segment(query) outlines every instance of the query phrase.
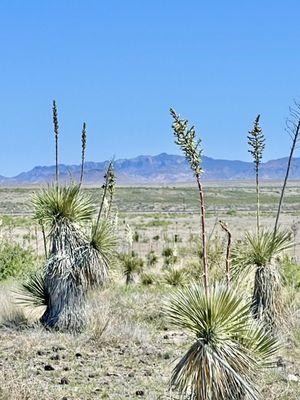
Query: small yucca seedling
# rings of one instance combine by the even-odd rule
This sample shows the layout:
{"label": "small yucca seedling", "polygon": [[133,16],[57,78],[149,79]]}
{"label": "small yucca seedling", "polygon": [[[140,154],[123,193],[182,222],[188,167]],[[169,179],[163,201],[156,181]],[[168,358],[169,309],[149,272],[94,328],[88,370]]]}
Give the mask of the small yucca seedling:
{"label": "small yucca seedling", "polygon": [[126,285],[132,284],[134,281],[134,277],[141,272],[144,264],[142,259],[137,256],[134,252],[129,252],[131,253],[127,253],[119,255],[120,260],[123,273],[126,279]]}
{"label": "small yucca seedling", "polygon": [[177,257],[175,254],[174,250],[170,247],[165,247],[162,252],[162,256],[164,257],[164,267],[167,268],[171,267],[172,266],[176,263],[177,259]]}
{"label": "small yucca seedling", "polygon": [[248,138],[248,143],[250,147],[249,151],[253,158],[255,166],[256,185],[257,207],[257,232],[259,235],[260,225],[260,203],[259,180],[259,167],[262,159],[263,153],[265,146],[265,139],[261,128],[259,125],[260,115],[258,115],[254,122],[254,126],[252,130],[247,133],[249,133]]}
{"label": "small yucca seedling", "polygon": [[147,285],[152,285],[156,282],[156,278],[154,274],[148,272],[146,273],[142,273],[141,276],[141,281],[142,285],[149,286]]}
{"label": "small yucca seedling", "polygon": [[156,265],[158,261],[158,257],[157,256],[153,250],[151,250],[147,255],[147,263],[149,267],[152,267]]}
{"label": "small yucca seedling", "polygon": [[186,278],[187,278],[186,274],[184,270],[176,269],[177,268],[172,268],[168,270],[167,270],[164,275],[164,279],[167,284],[174,286],[181,286],[185,284],[186,282]]}

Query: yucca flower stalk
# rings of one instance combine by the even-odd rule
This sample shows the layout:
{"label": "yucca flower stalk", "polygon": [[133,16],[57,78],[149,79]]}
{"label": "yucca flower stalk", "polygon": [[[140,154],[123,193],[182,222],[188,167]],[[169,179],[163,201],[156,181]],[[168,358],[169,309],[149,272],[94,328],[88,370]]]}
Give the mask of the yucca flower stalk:
{"label": "yucca flower stalk", "polygon": [[283,202],[284,195],[289,175],[292,162],[293,155],[297,144],[299,140],[300,128],[300,104],[296,101],[294,101],[294,107],[290,107],[290,116],[287,121],[286,126],[286,130],[290,137],[292,141],[286,172],[280,197],[275,221],[274,230],[274,237],[276,236],[277,228],[278,230],[279,219]]}
{"label": "yucca flower stalk", "polygon": [[216,285],[210,289],[208,297],[200,284],[193,284],[187,288],[180,289],[171,295],[164,309],[169,322],[178,328],[191,334],[194,341],[184,356],[175,366],[171,379],[171,384],[180,391],[182,398],[197,400],[237,400],[248,399],[255,400],[259,399],[259,391],[257,385],[260,370],[269,363],[278,349],[278,343],[263,327],[251,319],[250,302],[243,300],[236,292],[229,288],[221,285]]}
{"label": "yucca flower stalk", "polygon": [[[99,225],[102,214],[105,207],[105,203],[109,201],[107,209],[107,217],[108,217],[111,210],[111,206],[113,201],[113,195],[114,197],[116,179],[114,173],[113,165],[113,161],[110,161],[107,168],[104,177],[104,181],[105,179],[103,186],[102,185],[103,192],[99,209],[96,223],[96,227]],[[109,200],[107,200],[107,196],[109,196]]]}
{"label": "yucca flower stalk", "polygon": [[171,107],[170,112],[173,118],[173,122],[172,126],[175,138],[175,142],[182,150],[194,174],[197,184],[199,195],[201,214],[201,233],[203,257],[203,280],[205,291],[208,295],[208,289],[209,285],[208,280],[207,247],[206,240],[206,233],[205,210],[203,186],[202,187],[201,176],[203,172],[201,165],[202,161],[202,155],[201,140],[196,140],[196,132],[194,126],[190,127],[188,125],[188,121],[180,118],[178,114]]}
{"label": "yucca flower stalk", "polygon": [[265,139],[261,128],[259,125],[260,115],[258,115],[254,122],[254,126],[252,130],[247,133],[249,133],[248,137],[248,143],[250,147],[249,151],[252,156],[255,165],[256,187],[257,208],[256,212],[257,216],[257,234],[259,234],[260,228],[260,199],[259,176],[259,168],[263,156],[263,152],[265,147]]}
{"label": "yucca flower stalk", "polygon": [[85,155],[86,147],[86,142],[87,138],[86,129],[86,123],[84,122],[83,124],[81,138],[81,147],[82,151],[81,156],[81,168],[80,179],[80,183],[81,185],[83,181],[84,171]]}
{"label": "yucca flower stalk", "polygon": [[52,107],[53,115],[53,124],[54,128],[55,148],[55,157],[56,175],[55,173],[56,184],[58,184],[59,178],[59,156],[58,152],[59,150],[58,145],[59,133],[58,114],[56,102],[57,101],[53,100],[53,109]]}

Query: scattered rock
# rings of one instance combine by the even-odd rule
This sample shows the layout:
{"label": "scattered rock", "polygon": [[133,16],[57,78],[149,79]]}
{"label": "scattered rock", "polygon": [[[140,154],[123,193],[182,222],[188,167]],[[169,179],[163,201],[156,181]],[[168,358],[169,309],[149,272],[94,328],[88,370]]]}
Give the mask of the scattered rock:
{"label": "scattered rock", "polygon": [[62,346],[58,345],[59,346],[52,346],[52,351],[57,352],[61,350],[65,350],[66,348]]}
{"label": "scattered rock", "polygon": [[65,377],[61,378],[60,384],[62,385],[66,385],[69,384],[69,380]]}
{"label": "scattered rock", "polygon": [[38,356],[41,356],[47,354],[42,350],[38,350],[37,353]]}
{"label": "scattered rock", "polygon": [[54,355],[49,359],[54,360],[59,360],[60,358],[59,354],[56,354]]}
{"label": "scattered rock", "polygon": [[298,382],[300,380],[298,375],[290,374],[288,374],[287,377],[287,381],[292,382]]}
{"label": "scattered rock", "polygon": [[152,376],[152,375],[151,371],[145,371],[144,376]]}
{"label": "scattered rock", "polygon": [[137,390],[136,392],[136,396],[144,396],[144,394],[145,394],[143,390]]}
{"label": "scattered rock", "polygon": [[51,365],[45,365],[44,368],[45,371],[53,371],[55,368]]}
{"label": "scattered rock", "polygon": [[163,356],[164,359],[170,359],[170,354],[169,353],[165,353]]}

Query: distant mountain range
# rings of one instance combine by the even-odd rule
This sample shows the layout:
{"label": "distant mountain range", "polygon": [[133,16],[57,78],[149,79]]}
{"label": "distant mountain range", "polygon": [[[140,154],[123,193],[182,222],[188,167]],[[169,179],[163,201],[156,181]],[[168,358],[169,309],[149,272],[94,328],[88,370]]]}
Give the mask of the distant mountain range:
{"label": "distant mountain range", "polygon": [[[131,159],[119,159],[115,161],[115,170],[119,184],[130,185],[135,185],[185,183],[191,182],[193,178],[188,165],[184,157],[179,155],[171,155],[163,153],[155,156],[146,156],[142,155]],[[216,181],[221,180],[246,180],[253,179],[254,175],[254,164],[250,162],[226,160],[215,159],[208,157],[203,157],[203,166],[204,172],[203,179]],[[0,185],[5,186],[34,185],[39,185],[53,180],[55,173],[55,166],[36,166],[32,170],[18,174],[17,176],[9,178],[0,176]],[[288,158],[280,158],[282,159],[271,160],[261,165],[261,178],[265,180],[278,180],[284,177]],[[102,162],[85,162],[85,184],[92,185],[101,183],[108,161]],[[80,174],[80,165],[62,165],[60,167],[60,181],[66,181],[71,178],[75,180],[79,178]],[[294,158],[293,161],[290,175],[291,179],[300,179],[300,158]]]}

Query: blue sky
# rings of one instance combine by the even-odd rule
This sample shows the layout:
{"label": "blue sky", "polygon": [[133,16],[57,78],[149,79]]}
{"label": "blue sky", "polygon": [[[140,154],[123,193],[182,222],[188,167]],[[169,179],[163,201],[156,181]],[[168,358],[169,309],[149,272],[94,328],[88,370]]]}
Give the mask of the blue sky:
{"label": "blue sky", "polygon": [[1,52],[0,75],[0,115],[1,121],[0,174],[9,176],[37,165],[54,164],[51,111],[52,99],[56,99],[59,107],[61,134],[61,161],[65,163],[78,163],[80,158],[80,134],[82,122],[86,120],[88,128],[88,160],[101,161],[115,154],[116,158],[131,157],[141,154],[179,153],[173,142],[168,110],[171,105],[196,125],[199,135],[203,139],[204,153],[211,157],[249,160],[245,136],[257,113],[262,113],[261,121],[267,140],[265,159],[285,156],[289,148],[289,141],[284,129],[289,106],[294,98],[299,98],[300,32],[300,1],[249,1],[143,0],[51,0],[1,0],[0,5],[0,48]]}

